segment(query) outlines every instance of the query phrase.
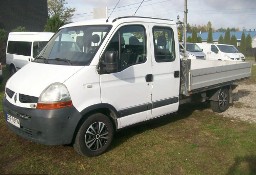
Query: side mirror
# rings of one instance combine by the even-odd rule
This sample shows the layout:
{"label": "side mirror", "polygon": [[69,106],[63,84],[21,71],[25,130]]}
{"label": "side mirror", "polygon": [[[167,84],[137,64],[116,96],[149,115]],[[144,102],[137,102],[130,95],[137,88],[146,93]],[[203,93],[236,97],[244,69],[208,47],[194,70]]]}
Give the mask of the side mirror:
{"label": "side mirror", "polygon": [[107,73],[113,73],[118,71],[118,52],[116,51],[107,51],[104,56],[103,63],[102,63],[104,67],[103,66],[103,71]]}
{"label": "side mirror", "polygon": [[203,52],[203,49],[200,50]]}

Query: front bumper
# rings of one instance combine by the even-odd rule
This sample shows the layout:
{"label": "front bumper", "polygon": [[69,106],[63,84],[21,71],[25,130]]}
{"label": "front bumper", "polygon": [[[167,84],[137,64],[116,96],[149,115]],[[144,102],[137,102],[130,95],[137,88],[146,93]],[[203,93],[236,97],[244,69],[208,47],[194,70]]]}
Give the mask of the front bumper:
{"label": "front bumper", "polygon": [[8,127],[15,133],[19,135],[24,138],[28,139],[32,141],[47,145],[58,145],[69,144],[71,143],[78,123],[81,118],[80,114],[75,107],[64,108],[60,109],[52,110],[45,110],[31,109],[18,107],[14,105],[9,102],[4,97],[3,104],[3,108],[5,119],[8,114],[20,120],[20,128],[17,127],[7,122]]}

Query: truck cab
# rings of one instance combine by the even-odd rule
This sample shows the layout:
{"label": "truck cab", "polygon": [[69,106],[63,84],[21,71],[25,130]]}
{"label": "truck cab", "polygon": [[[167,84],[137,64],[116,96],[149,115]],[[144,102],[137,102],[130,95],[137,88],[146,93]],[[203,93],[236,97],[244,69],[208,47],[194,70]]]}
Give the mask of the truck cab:
{"label": "truck cab", "polygon": [[58,32],[52,37],[46,46],[33,62],[25,66],[7,81],[4,102],[4,111],[9,128],[22,137],[47,145],[60,145],[74,143],[74,147],[77,152],[83,155],[93,156],[101,154],[106,151],[112,140],[114,131],[127,126],[178,111],[179,104],[180,70],[179,47],[176,22],[169,20],[139,17],[121,17],[123,18],[93,20],[68,24],[60,28]]}

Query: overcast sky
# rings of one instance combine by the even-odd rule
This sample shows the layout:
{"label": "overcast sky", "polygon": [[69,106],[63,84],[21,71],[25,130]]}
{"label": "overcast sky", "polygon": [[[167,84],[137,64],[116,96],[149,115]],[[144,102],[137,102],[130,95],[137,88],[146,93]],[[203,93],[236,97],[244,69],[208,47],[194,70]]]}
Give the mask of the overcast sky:
{"label": "overcast sky", "polygon": [[[188,0],[188,23],[192,24],[201,25],[207,24],[208,21],[210,21],[215,29],[222,28],[232,27],[239,28],[240,30],[244,29],[242,28],[256,30],[256,0]],[[178,15],[180,16],[180,20],[183,20],[184,14],[184,0],[144,0],[144,1],[139,9],[136,14],[136,16],[148,16],[153,17],[166,18],[176,20]],[[66,0],[67,6],[76,8],[76,12],[73,17],[72,21],[77,21],[89,19],[93,19],[93,9],[107,6],[109,10],[108,11],[108,15],[110,14],[115,6],[119,0]],[[127,16],[132,16],[142,1],[143,0],[120,0],[120,1],[115,10],[110,17]]]}

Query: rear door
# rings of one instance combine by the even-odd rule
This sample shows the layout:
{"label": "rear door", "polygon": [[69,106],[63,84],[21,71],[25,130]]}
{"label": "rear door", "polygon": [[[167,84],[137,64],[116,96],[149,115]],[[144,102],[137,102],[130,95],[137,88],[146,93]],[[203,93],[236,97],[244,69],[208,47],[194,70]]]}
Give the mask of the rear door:
{"label": "rear door", "polygon": [[113,73],[101,73],[100,77],[101,95],[101,99],[102,103],[106,103],[112,105],[116,109],[119,114],[118,123],[118,128],[120,128],[143,121],[147,120],[151,115],[151,82],[150,76],[146,76],[152,74],[150,57],[148,55],[148,51],[147,49],[149,45],[147,41],[146,26],[141,24],[124,24],[115,31],[102,55],[103,58],[107,51],[111,51],[118,52],[118,70]]}
{"label": "rear door", "polygon": [[175,54],[180,52],[178,50],[179,48],[179,43],[174,41],[178,41],[177,34],[177,30],[169,25],[168,26],[164,25],[156,25],[158,26],[152,24],[151,28],[152,32],[152,47],[151,51],[152,59],[153,88],[152,89],[152,102],[153,106],[152,113],[152,118],[160,116],[165,114],[174,112],[178,110],[179,103],[179,96],[180,76],[179,78],[180,72],[180,64],[179,55]]}

